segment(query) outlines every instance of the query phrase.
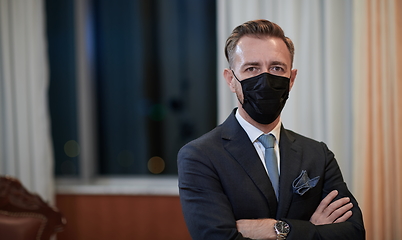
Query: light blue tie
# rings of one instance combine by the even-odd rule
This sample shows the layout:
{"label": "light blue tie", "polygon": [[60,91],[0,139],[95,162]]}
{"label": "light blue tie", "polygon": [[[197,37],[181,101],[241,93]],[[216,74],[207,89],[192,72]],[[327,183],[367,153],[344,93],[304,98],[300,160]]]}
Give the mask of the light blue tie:
{"label": "light blue tie", "polygon": [[274,148],[275,138],[272,134],[267,134],[269,135],[262,134],[258,139],[264,147],[265,149],[265,161],[269,176],[273,187],[275,191],[276,196],[277,200],[279,196],[279,176],[277,156],[276,156]]}

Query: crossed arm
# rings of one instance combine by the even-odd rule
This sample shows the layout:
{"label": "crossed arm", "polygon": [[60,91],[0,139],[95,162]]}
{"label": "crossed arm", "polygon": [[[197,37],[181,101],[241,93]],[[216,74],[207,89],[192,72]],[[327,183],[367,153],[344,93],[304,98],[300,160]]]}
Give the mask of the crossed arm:
{"label": "crossed arm", "polygon": [[[333,190],[323,199],[309,221],[315,225],[320,225],[344,222],[352,216],[352,210],[353,205],[348,197],[342,198],[332,202],[338,194],[338,190]],[[237,228],[240,233],[242,233],[243,237],[254,239],[271,239],[276,240],[276,234],[273,227],[276,221],[275,219],[270,219],[243,219],[236,221]]]}
{"label": "crossed arm", "polygon": [[[231,164],[232,158],[223,156],[216,157],[213,150],[201,151],[194,145],[190,145],[180,150],[178,159],[179,173],[179,189],[183,212],[188,227],[193,239],[276,239],[276,234],[273,227],[276,220],[262,217],[272,216],[266,206],[266,199],[260,195],[255,184],[244,172],[245,168],[233,163],[230,168],[226,167]],[[323,186],[311,190],[312,195],[307,199],[300,199],[300,196],[296,196],[289,212],[283,220],[289,223],[291,230],[288,239],[299,239],[300,235],[305,239],[364,239],[364,228],[360,209],[343,181],[338,165],[329,151],[327,158],[329,162],[326,166],[324,174],[314,174],[323,176]],[[253,172],[258,171],[257,167],[253,168]],[[338,189],[328,193],[329,189]],[[309,204],[311,199],[311,205],[303,207],[305,204]],[[327,195],[321,200],[322,194]],[[243,189],[240,195],[238,189]]]}

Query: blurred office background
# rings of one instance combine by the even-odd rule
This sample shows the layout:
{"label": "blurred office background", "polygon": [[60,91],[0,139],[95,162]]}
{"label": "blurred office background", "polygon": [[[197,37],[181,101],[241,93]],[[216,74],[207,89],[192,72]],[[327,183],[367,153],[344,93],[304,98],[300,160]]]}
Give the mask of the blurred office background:
{"label": "blurred office background", "polygon": [[247,20],[264,18],[278,23],[295,43],[296,51],[294,67],[298,69],[298,76],[282,116],[285,127],[326,143],[334,152],[343,172],[345,180],[361,205],[367,230],[367,239],[402,239],[402,164],[401,160],[402,134],[401,124],[402,46],[402,17],[396,13],[402,11],[402,3],[397,0],[246,0],[0,0],[0,174],[15,176],[29,189],[59,207],[67,218],[67,229],[58,235],[58,239],[190,239],[181,214],[177,185],[176,153],[182,145],[208,131],[224,120],[236,104],[236,99],[226,85],[221,73],[227,65],[223,52],[225,40],[233,28]]}

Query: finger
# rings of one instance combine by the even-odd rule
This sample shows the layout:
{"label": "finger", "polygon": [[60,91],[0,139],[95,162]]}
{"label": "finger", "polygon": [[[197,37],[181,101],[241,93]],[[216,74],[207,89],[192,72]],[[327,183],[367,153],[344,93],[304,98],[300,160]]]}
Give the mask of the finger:
{"label": "finger", "polygon": [[321,212],[323,212],[333,200],[338,194],[338,191],[336,190],[331,191],[320,203],[319,206],[318,206],[316,211]]}
{"label": "finger", "polygon": [[331,222],[333,222],[350,210],[352,209],[353,205],[352,203],[348,203],[350,204],[342,205],[344,206],[338,208],[334,211],[328,217]]}
{"label": "finger", "polygon": [[352,211],[349,211],[347,212],[342,216],[335,221],[334,223],[339,223],[344,222],[350,218],[353,214]]}
{"label": "finger", "polygon": [[[349,197],[346,197],[339,199],[333,202],[325,209],[324,208],[324,213],[328,215],[328,216],[332,214],[332,213],[340,208],[350,202],[350,198]],[[342,215],[344,213],[343,211]]]}

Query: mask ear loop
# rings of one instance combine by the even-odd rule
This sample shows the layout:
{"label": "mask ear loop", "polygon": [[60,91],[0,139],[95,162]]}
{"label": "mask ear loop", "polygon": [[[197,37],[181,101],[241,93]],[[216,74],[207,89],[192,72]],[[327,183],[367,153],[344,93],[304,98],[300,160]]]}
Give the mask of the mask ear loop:
{"label": "mask ear loop", "polygon": [[237,81],[240,83],[240,81],[237,77],[232,69],[231,70],[232,72]]}
{"label": "mask ear loop", "polygon": [[[241,104],[243,106],[245,100],[244,91],[243,94],[243,103],[241,102],[239,97],[237,93],[236,96],[238,100]],[[237,77],[232,69],[231,70],[236,80],[241,84],[241,82]],[[243,89],[242,90],[243,92]]]}

